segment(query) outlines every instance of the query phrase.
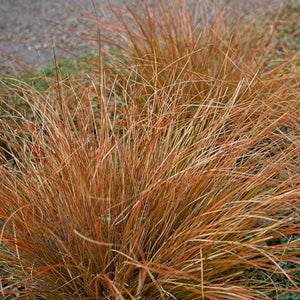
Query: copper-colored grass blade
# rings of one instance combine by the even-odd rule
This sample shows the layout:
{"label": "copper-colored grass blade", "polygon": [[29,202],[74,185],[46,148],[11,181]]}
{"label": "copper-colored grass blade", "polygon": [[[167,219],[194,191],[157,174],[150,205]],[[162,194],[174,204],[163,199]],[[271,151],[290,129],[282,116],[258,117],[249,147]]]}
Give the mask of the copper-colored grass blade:
{"label": "copper-colored grass blade", "polygon": [[[198,16],[205,15],[206,5],[194,6],[194,15],[187,1],[168,1],[141,2],[137,7],[126,2],[125,12],[112,7],[119,24],[103,24],[122,40],[115,41],[122,49],[120,54],[109,54],[109,61],[99,56],[87,71],[65,76],[56,68],[54,78],[47,78],[47,85],[41,90],[19,78],[9,76],[0,79],[0,225],[0,266],[3,294],[14,294],[13,284],[21,286],[19,294],[34,295],[46,299],[258,299],[271,295],[296,292],[299,285],[298,266],[299,252],[299,103],[299,67],[292,65],[294,58],[285,57],[282,62],[274,63],[271,58],[275,51],[272,42],[274,28],[269,26],[271,21],[244,22],[240,17],[236,23],[229,19],[231,12],[220,5],[210,21],[203,21],[199,27]],[[101,32],[98,38],[100,53],[105,37]],[[95,18],[97,33],[103,20]]]}

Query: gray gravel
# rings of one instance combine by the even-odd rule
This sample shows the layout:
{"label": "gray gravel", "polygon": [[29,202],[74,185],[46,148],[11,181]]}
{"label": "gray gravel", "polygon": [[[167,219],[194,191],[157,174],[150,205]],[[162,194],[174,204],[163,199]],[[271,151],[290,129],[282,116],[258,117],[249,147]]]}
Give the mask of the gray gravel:
{"label": "gray gravel", "polygon": [[[20,65],[27,66],[29,69],[36,68],[51,62],[53,56],[51,31],[55,45],[57,56],[68,56],[68,51],[78,53],[82,53],[96,49],[95,43],[82,37],[84,36],[75,31],[87,30],[91,23],[86,21],[83,12],[93,12],[92,1],[86,0],[0,0],[0,71],[13,71],[15,68],[20,70]],[[108,0],[94,0],[98,14],[103,18],[109,19],[108,8]],[[109,1],[114,5],[120,5],[122,1],[120,0]],[[13,60],[17,60],[20,64],[13,63]]]}
{"label": "gray gravel", "polygon": [[[83,38],[83,36],[75,32],[70,32],[70,28],[74,31],[87,30],[90,25],[80,13],[85,11],[94,12],[91,0],[0,0],[0,71],[9,72],[20,70],[20,66],[27,66],[30,69],[37,68],[51,62],[53,57],[52,46],[52,42],[49,28],[51,28],[57,56],[68,56],[69,54],[65,50],[78,54],[90,51],[96,50],[96,46],[94,42]],[[107,7],[109,0],[94,0],[99,15],[103,18],[109,20],[111,16]],[[254,6],[258,3],[267,2],[267,0],[257,1],[248,0],[248,7]],[[113,5],[122,6],[123,0],[110,0],[109,3]],[[289,1],[275,0],[273,6],[283,4]],[[126,0],[130,3],[138,0]],[[17,64],[12,61],[17,60],[20,65]],[[222,0],[225,2],[229,0]]]}

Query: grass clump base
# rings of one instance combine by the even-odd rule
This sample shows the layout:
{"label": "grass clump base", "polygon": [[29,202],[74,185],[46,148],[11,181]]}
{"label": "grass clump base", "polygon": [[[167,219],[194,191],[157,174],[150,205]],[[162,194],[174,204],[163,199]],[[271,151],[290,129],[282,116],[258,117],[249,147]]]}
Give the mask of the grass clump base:
{"label": "grass clump base", "polygon": [[227,24],[224,14],[203,25],[200,30],[197,26],[197,7],[192,10],[183,2],[168,1],[148,7],[144,2],[138,7],[127,7],[131,17],[126,21],[118,10],[113,11],[120,19],[112,30],[124,40],[118,46],[121,51],[107,60],[90,61],[88,69],[64,76],[56,66],[54,75],[41,88],[9,75],[1,81],[1,113],[0,126],[1,148],[0,164],[1,284],[2,296],[16,294],[15,287],[20,285],[18,299],[66,299],[269,299],[299,293],[299,148],[297,131],[299,127],[299,68],[293,64],[295,58],[284,57],[275,63],[270,61],[276,51],[272,38],[275,30],[268,19],[262,23],[236,22]]}

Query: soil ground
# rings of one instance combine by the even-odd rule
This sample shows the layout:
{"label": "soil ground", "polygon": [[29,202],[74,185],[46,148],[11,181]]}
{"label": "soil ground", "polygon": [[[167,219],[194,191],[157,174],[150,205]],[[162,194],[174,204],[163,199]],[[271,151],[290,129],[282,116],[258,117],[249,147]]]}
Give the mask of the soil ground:
{"label": "soil ground", "polygon": [[[83,12],[93,12],[92,0],[0,0],[0,70],[5,72],[14,70],[15,67],[19,70],[22,65],[31,68],[36,68],[52,61],[53,53],[52,46],[54,41],[57,56],[63,55],[67,56],[66,51],[82,53],[92,50],[95,46],[93,42],[86,39],[75,31],[87,30],[87,23],[84,18]],[[108,15],[106,7],[108,3],[108,0],[94,0],[97,11],[100,16],[106,18]],[[119,0],[110,1],[114,5],[120,5],[122,1]],[[13,60],[17,60],[21,65],[13,64]],[[53,37],[52,43],[51,32]]]}

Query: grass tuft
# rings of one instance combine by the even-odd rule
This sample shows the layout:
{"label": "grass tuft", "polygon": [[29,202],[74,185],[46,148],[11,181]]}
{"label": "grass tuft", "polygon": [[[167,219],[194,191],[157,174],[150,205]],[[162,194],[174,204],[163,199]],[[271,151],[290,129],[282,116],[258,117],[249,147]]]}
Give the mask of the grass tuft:
{"label": "grass tuft", "polygon": [[18,293],[18,299],[270,299],[297,295],[299,288],[299,66],[293,63],[300,57],[282,54],[279,60],[273,61],[278,46],[273,41],[276,29],[274,17],[257,22],[242,21],[230,22],[230,11],[216,12],[212,22],[203,22],[201,28],[197,26],[199,18],[205,11],[203,5],[191,8],[183,1],[154,1],[152,7],[143,2],[137,6],[127,6],[127,16],[114,8],[114,13],[119,22],[110,27],[122,39],[117,46],[119,51],[98,58],[86,57],[81,65],[72,72],[66,72],[57,63],[55,68],[29,80],[7,75],[1,78],[0,129],[0,193],[1,291],[3,298]]}

